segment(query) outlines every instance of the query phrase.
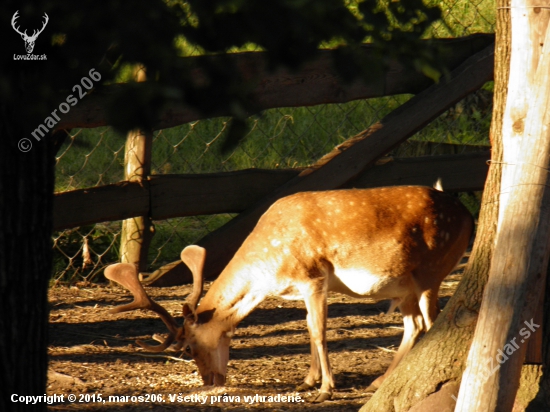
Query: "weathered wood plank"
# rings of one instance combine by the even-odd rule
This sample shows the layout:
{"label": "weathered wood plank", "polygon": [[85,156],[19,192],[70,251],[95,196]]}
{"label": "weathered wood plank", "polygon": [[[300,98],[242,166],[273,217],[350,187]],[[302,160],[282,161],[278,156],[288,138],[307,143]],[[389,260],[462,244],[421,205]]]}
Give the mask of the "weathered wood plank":
{"label": "weathered wood plank", "polygon": [[[268,70],[264,52],[237,53],[224,57],[232,60],[239,69],[248,87],[253,90],[250,95],[250,101],[258,111],[278,107],[292,107],[307,106],[326,103],[340,103],[360,99],[407,93],[417,93],[432,84],[431,80],[421,74],[406,69],[396,61],[389,61],[387,69],[369,82],[346,82],[337,76],[332,68],[333,50],[319,51],[319,57],[304,66],[301,70],[294,72],[280,69],[274,72]],[[107,125],[106,102],[124,86],[119,84],[105,87],[100,91],[94,91],[66,114],[57,125],[58,129],[80,127],[89,128]],[[462,62],[494,41],[494,35],[479,34],[461,38],[432,40],[433,43],[447,47],[449,52],[445,57],[444,65],[451,70],[455,68]],[[211,116],[202,114],[188,107],[173,104],[167,106],[160,117],[155,129],[169,128]],[[372,56],[372,48],[366,44],[363,48],[366,55],[374,61],[378,57]],[[206,57],[187,58],[191,62],[200,60]],[[196,76],[200,79],[201,73],[197,69]],[[219,112],[218,116],[228,115],[228,113]]]}
{"label": "weathered wood plank", "polygon": [[417,185],[432,186],[439,177],[441,179],[445,192],[478,191],[483,189],[488,171],[488,161],[490,157],[490,151],[457,155],[447,155],[411,158],[397,158],[383,159],[375,166],[365,171],[355,179],[345,184],[341,188],[367,188],[400,185]]}
{"label": "weathered wood plank", "polygon": [[[320,160],[317,166],[304,171],[300,175],[267,196],[250,209],[244,212],[224,226],[206,236],[198,243],[209,251],[204,270],[205,278],[212,278],[217,276],[229,261],[241,243],[252,230],[259,218],[271,204],[280,198],[300,191],[333,189],[340,187],[356,177],[363,171],[372,166],[377,159],[405,140],[426,125],[451,106],[492,79],[494,64],[494,44],[470,58],[452,72],[448,79],[428,88],[388,115],[379,123],[341,145]],[[177,284],[189,278],[188,269],[182,264],[175,266],[154,284],[160,285]]]}
{"label": "weathered wood plank", "polygon": [[263,197],[300,173],[300,169],[272,170],[249,169],[241,171],[212,174],[190,175],[155,175],[150,178],[152,205],[151,214],[154,220],[160,220],[175,217],[210,214],[227,213],[239,213],[258,201]]}
{"label": "weathered wood plank", "polygon": [[56,193],[54,199],[54,231],[94,223],[124,219],[139,216],[150,216],[154,221],[174,217],[233,212],[240,212],[277,187],[299,174],[302,169],[272,170],[251,169],[235,172],[195,175],[157,175],[142,183],[136,182],[124,182],[87,189]]}
{"label": "weathered wood plank", "polygon": [[55,194],[54,199],[53,225],[55,230],[59,230],[89,224],[106,221],[119,220],[136,216],[147,215],[149,211],[149,192],[147,188],[136,182],[121,182],[119,183],[93,188],[77,190]]}

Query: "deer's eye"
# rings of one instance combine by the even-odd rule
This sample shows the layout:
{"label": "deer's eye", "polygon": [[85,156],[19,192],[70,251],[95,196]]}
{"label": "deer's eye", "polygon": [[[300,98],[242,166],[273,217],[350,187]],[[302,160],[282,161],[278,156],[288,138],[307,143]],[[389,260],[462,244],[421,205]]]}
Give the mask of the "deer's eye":
{"label": "deer's eye", "polygon": [[187,345],[184,350],[186,354],[187,354],[191,355],[192,353],[191,354],[191,349],[189,345]]}

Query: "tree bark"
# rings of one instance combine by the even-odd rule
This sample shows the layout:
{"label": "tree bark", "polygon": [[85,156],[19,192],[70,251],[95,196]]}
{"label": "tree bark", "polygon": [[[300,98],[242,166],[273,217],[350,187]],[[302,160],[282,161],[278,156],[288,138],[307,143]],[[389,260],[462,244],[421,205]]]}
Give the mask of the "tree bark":
{"label": "tree bark", "polygon": [[[484,190],[475,243],[461,282],[453,296],[437,319],[433,327],[403,360],[373,396],[370,401],[361,408],[361,412],[400,412],[409,411],[415,404],[418,411],[427,412],[450,412],[454,410],[456,396],[472,339],[481,303],[482,293],[487,282],[496,232],[496,225],[498,218],[498,198],[502,167],[502,121],[506,102],[509,71],[510,45],[510,21],[507,9],[508,0],[498,0],[497,26],[495,50],[494,100],[493,115],[490,136],[492,147],[492,158],[488,176]],[[432,404],[431,400],[444,391],[445,395]]]}
{"label": "tree bark", "polygon": [[[550,197],[548,169],[550,165],[550,52],[550,30],[546,29],[550,12],[533,8],[534,4],[528,1],[512,0],[512,44],[510,86],[515,80],[516,59],[521,59],[521,64],[525,64],[525,53],[516,54],[515,42],[523,43],[523,48],[541,49],[540,60],[534,59],[532,72],[520,73],[518,77],[530,76],[526,86],[526,97],[522,110],[506,110],[503,128],[506,136],[506,126],[513,128],[511,132],[520,138],[515,148],[517,155],[515,160],[506,163],[502,184],[506,200],[501,204],[495,249],[480,315],[457,402],[456,411],[511,411],[518,388],[528,337],[540,326],[532,323],[544,282],[550,250],[550,210],[543,205],[549,205]],[[515,102],[516,97],[509,93],[509,101]],[[512,119],[505,119],[508,113]]]}
{"label": "tree bark", "polygon": [[[31,150],[25,153],[18,149],[20,139],[31,136],[24,124],[30,120],[17,117],[24,107],[14,109],[13,104],[0,103],[0,315],[0,411],[27,411],[30,407],[24,403],[12,402],[12,395],[43,395],[46,384],[47,361],[48,319],[47,291],[52,257],[51,233],[52,229],[52,197],[54,182],[54,160],[53,145],[45,139],[35,143]],[[46,410],[46,403],[41,403],[33,406],[33,410]],[[29,140],[20,144],[22,148],[28,147]]]}

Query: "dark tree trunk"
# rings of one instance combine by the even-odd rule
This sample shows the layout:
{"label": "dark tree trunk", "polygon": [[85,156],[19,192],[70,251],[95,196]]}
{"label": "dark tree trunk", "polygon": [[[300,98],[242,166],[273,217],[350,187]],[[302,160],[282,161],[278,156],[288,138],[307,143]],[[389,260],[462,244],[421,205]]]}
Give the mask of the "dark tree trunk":
{"label": "dark tree trunk", "polygon": [[[44,395],[47,375],[47,345],[48,315],[47,292],[52,256],[51,236],[52,222],[52,198],[54,178],[54,157],[51,143],[45,138],[38,142],[31,137],[28,129],[33,123],[19,114],[25,111],[23,105],[1,102],[0,107],[0,370],[0,411],[28,411],[30,407],[20,402],[12,402],[12,395]],[[21,144],[32,143],[33,147],[26,153],[19,150],[18,145],[22,138],[29,138]],[[46,403],[34,405],[32,410],[46,410]]]}

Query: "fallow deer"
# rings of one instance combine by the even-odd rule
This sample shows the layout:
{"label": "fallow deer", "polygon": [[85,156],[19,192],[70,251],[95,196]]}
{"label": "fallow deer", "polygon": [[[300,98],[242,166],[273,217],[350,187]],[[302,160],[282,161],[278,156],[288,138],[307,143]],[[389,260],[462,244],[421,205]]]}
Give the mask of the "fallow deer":
{"label": "fallow deer", "polygon": [[403,314],[404,332],[401,344],[388,370],[371,384],[371,388],[377,388],[409,351],[421,333],[430,329],[438,313],[438,290],[443,279],[451,272],[467,248],[473,229],[473,218],[458,199],[428,187],[404,186],[385,188],[298,193],[279,200],[268,209],[198,305],[203,286],[202,270],[207,252],[197,246],[189,246],[182,251],[180,259],[190,267],[194,277],[194,290],[183,306],[184,324],[180,327],[165,310],[149,298],[139,282],[135,265],[119,264],[107,267],[105,276],[125,286],[136,296],[134,303],[113,309],[117,312],[138,308],[151,309],[159,314],[170,330],[170,335],[162,344],[155,347],[138,342],[147,349],[161,352],[176,340],[176,349],[183,348],[196,362],[205,385],[225,385],[230,341],[238,323],[268,296],[305,300],[312,358],[309,372],[298,390],[309,390],[321,379],[320,393],[314,401],[321,402],[331,397],[334,386],[327,350],[326,329],[328,292],[333,291],[356,297],[369,297],[377,300],[392,299],[392,307],[398,307]]}

